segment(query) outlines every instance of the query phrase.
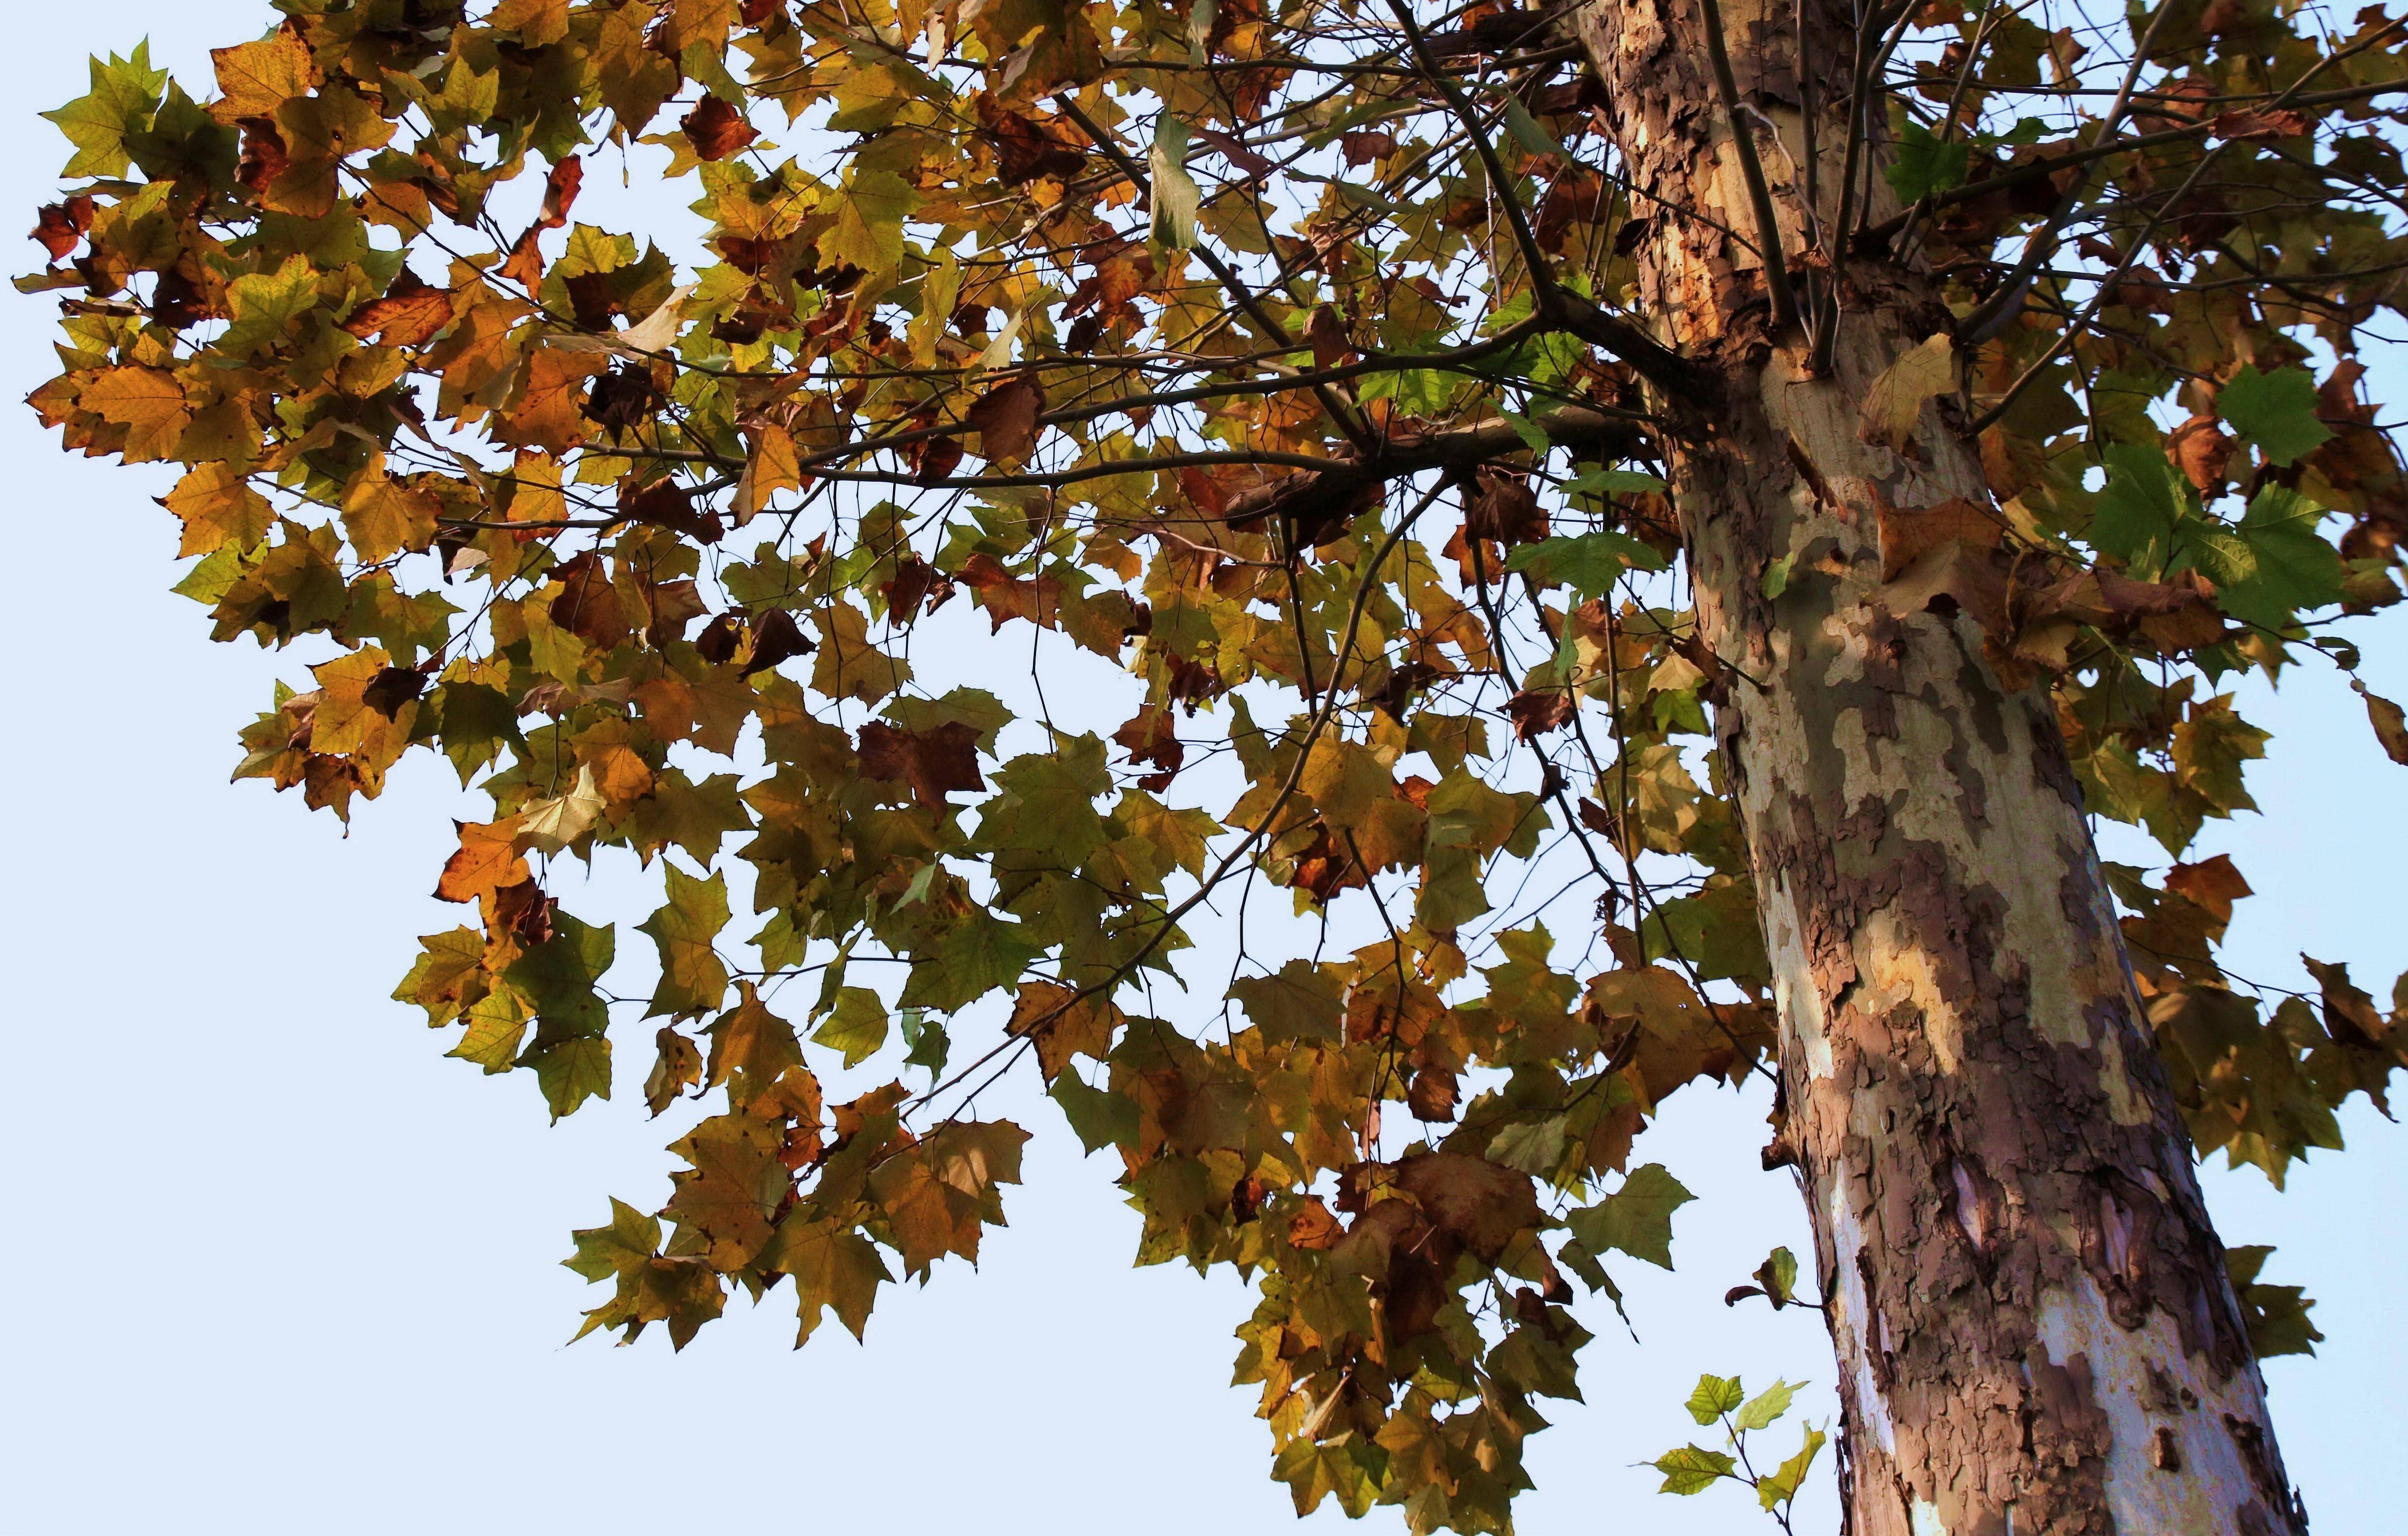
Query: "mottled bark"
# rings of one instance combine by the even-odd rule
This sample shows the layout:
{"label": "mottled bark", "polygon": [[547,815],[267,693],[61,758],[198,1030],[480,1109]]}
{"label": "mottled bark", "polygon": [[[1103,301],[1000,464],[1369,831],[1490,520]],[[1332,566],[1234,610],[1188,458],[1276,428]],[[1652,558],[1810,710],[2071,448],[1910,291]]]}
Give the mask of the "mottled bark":
{"label": "mottled bark", "polygon": [[[1753,215],[1705,47],[1699,0],[1636,0],[1587,7],[1578,22],[1648,232],[1639,247],[1642,309],[1666,319],[1665,339],[1704,361],[1711,398],[1684,423],[1672,467],[1707,642],[1736,668],[1720,730],[1745,822],[1783,1023],[1784,1113],[1768,1160],[1796,1162],[1809,1200],[1844,1405],[1844,1498],[1856,1536],[2291,1532],[2296,1526],[2255,1362],[2171,1095],[2140,1009],[2054,716],[2043,694],[2002,687],[1971,617],[1929,610],[1884,591],[1877,510],[1987,499],[1979,461],[1950,405],[1928,405],[1906,455],[1859,441],[1860,400],[1891,361],[1950,323],[1928,280],[1886,258],[1852,261],[1831,376],[1809,379],[1802,337],[1772,336]],[[1723,9],[1740,94],[1769,126],[1753,125],[1795,273],[1804,248],[1796,13],[1742,0]],[[1837,213],[1852,17],[1820,5],[1809,12],[1823,220]],[[1768,564],[1795,560],[1780,596],[1762,595]],[[1875,219],[1896,211],[1877,174]]]}

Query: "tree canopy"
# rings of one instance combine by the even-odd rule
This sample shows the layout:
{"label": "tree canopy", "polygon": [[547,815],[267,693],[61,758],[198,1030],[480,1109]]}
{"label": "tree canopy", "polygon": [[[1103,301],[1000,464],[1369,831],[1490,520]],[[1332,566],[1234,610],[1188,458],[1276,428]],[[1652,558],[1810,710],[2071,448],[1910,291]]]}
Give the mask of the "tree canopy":
{"label": "tree canopy", "polygon": [[[1772,1072],[1774,988],[1715,722],[1747,670],[1699,638],[1670,443],[1713,428],[1690,357],[1638,284],[1633,249],[1693,211],[1629,173],[1567,5],[966,0],[278,0],[274,28],[215,52],[214,81],[172,81],[141,49],[93,62],[91,93],[49,114],[75,147],[23,291],[61,295],[61,371],[31,402],[76,452],[184,467],[166,505],[213,639],[294,649],[294,678],[242,731],[238,769],[343,818],[423,748],[492,800],[429,876],[461,910],[395,990],[483,1072],[531,1072],[554,1119],[610,1099],[708,1099],[663,1205],[611,1204],[567,1262],[606,1290],[584,1329],[689,1339],[739,1291],[862,1333],[883,1286],[977,1255],[1033,1132],[977,1108],[999,1073],[1037,1073],[1082,1144],[1122,1161],[1144,1261],[1238,1266],[1259,1295],[1239,1352],[1298,1507],[1402,1505],[1412,1529],[1506,1529],[1539,1398],[1572,1396],[1584,1331],[1566,1303],[1670,1252],[1684,1185],[1640,1141],[1677,1090]],[[1910,458],[1935,430],[1976,439],[1990,497],[1878,513],[1883,587],[1895,610],[1963,615],[2002,679],[2049,693],[2088,809],[2156,838],[2165,868],[2108,867],[2141,993],[2196,1149],[2282,1177],[2408,1058],[2408,977],[2379,1002],[2336,955],[2298,993],[2228,975],[2215,951],[2249,883],[2226,856],[2191,856],[2205,824],[2255,807],[2243,779],[2268,738],[2239,712],[2236,678],[2359,664],[2349,621],[2398,600],[2408,483],[2364,360],[2397,326],[2408,242],[2396,103],[2408,85],[2408,19],[2242,0],[2178,0],[2127,14],[2040,0],[1858,7],[1849,48],[1776,75],[1750,41],[1788,11],[1707,12],[1755,225],[1719,295],[1820,365],[1866,259],[1914,264],[1946,296],[1928,336],[1864,392],[1861,439]],[[576,916],[574,860],[632,857],[660,873],[650,998],[609,989],[620,934]],[[690,192],[701,265],[673,261],[655,232],[580,223],[582,184],[642,145]],[[1739,1477],[1784,1511],[1823,1439],[1782,1461],[1692,1445],[1659,1462],[1675,1493]],[[2257,1282],[2264,1250],[2234,1252],[2261,1354],[2315,1341],[2299,1289]],[[1762,1432],[1789,1400],[1709,1378],[1691,1405],[1701,1425]],[[1816,190],[1816,101],[1846,103],[1845,175]],[[1831,553],[1768,551],[1755,590],[1775,603]],[[2408,765],[2401,708],[2362,687],[2372,751]],[[1752,1294],[1813,1306],[1817,1279],[1776,1251]],[[1824,211],[1803,247],[1769,239],[1770,190]],[[1182,962],[1205,923],[1237,933],[1229,973]]]}

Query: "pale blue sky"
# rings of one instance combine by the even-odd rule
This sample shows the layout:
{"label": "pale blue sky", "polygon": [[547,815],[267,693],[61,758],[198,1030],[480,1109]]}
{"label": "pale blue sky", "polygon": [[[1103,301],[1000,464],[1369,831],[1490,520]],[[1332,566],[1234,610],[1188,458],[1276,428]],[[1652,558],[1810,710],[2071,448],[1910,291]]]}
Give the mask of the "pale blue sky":
{"label": "pale blue sky", "polygon": [[[947,1265],[927,1290],[889,1290],[860,1348],[832,1326],[798,1356],[786,1295],[707,1328],[690,1350],[564,1343],[595,1293],[559,1265],[569,1228],[601,1219],[609,1194],[650,1207],[665,1195],[670,1121],[648,1125],[637,1098],[638,1031],[623,1023],[621,1097],[550,1129],[530,1080],[481,1078],[387,995],[422,934],[457,921],[428,891],[453,816],[482,808],[421,762],[343,831],[257,782],[228,785],[236,731],[306,659],[208,644],[201,610],[176,596],[165,474],[66,458],[14,401],[47,375],[48,299],[0,295],[0,441],[12,475],[13,586],[0,617],[16,667],[3,799],[16,808],[0,951],[18,984],[3,1018],[16,1083],[0,1168],[18,1236],[0,1278],[9,1327],[0,1351],[0,1528],[23,1532],[646,1531],[678,1519],[920,1531],[1276,1533],[1292,1520],[1248,1395],[1225,1386],[1246,1299],[1231,1277],[1127,1268],[1136,1220],[1044,1103],[1018,1105],[1039,1140],[982,1270]],[[1678,1218],[1679,1275],[1627,1274],[1639,1346],[1603,1307],[1588,1309],[1587,1395],[1533,1443],[1525,1533],[1769,1531],[1743,1496],[1661,1499],[1638,1461],[1695,1434],[1679,1403],[1699,1371],[1807,1379],[1806,1412],[1830,1414],[1828,1345],[1812,1313],[1723,1309],[1718,1298],[1778,1242],[1807,1249],[1791,1186],[1756,1170],[1764,1104],[1728,1092],[1682,1104],[1649,1141],[1702,1199]],[[2353,1152],[2317,1160],[2277,1197],[2255,1172],[2207,1175],[2226,1241],[2278,1244],[2269,1279],[2309,1285],[2327,1341],[2321,1357],[2270,1366],[2278,1432],[2321,1536],[2397,1529],[2393,1479],[2408,1353],[2395,1307],[2408,1262],[2408,1134],[2360,1108],[2346,1118]],[[2408,774],[2380,758],[2356,701],[2327,673],[2250,706],[2285,735],[2251,783],[2270,815],[2211,828],[2204,849],[2232,853],[2261,895],[2243,907],[2233,963],[2255,977],[2297,984],[2299,949],[2353,962],[2378,994],[2408,955],[2397,811]],[[34,112],[81,93],[85,53],[139,38],[197,90],[208,48],[253,36],[268,14],[251,0],[124,0],[108,7],[20,6],[0,71],[0,207],[28,228],[65,150]],[[2407,624],[2366,625],[2372,683],[2405,697]],[[1799,1529],[1833,1529],[1827,1475]],[[637,891],[607,869],[588,907]]]}

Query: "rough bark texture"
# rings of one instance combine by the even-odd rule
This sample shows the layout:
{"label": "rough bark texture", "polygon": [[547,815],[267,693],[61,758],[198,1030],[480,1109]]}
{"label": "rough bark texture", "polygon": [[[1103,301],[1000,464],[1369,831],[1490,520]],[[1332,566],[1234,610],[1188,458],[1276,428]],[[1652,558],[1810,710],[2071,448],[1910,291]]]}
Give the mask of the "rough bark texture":
{"label": "rough bark texture", "polygon": [[[1907,456],[1858,441],[1861,399],[1893,359],[1950,323],[1926,279],[1886,260],[1852,262],[1833,377],[1809,380],[1799,338],[1772,337],[1752,217],[1704,43],[1698,0],[1631,0],[1586,7],[1578,23],[1649,229],[1641,248],[1642,303],[1707,369],[1714,397],[1689,425],[1673,465],[1706,639],[1742,672],[1721,714],[1726,752],[1743,811],[1783,1021],[1784,1116],[1767,1157],[1796,1161],[1809,1199],[1844,1404],[1843,1495],[1856,1536],[2287,1532],[2300,1529],[2272,1436],[2259,1376],[2166,1080],[2146,1029],[2049,702],[2002,688],[1970,617],[1920,610],[1883,588],[1878,509],[1988,500],[1977,454],[1939,404],[1928,405]],[[1787,141],[1756,131],[1792,256],[1805,246],[1796,168],[1804,160],[1794,13],[1742,1],[1724,12],[1740,93]],[[1830,109],[1846,91],[1852,17],[1810,7],[1812,85]],[[1835,215],[1844,114],[1819,111],[1821,217]],[[1761,595],[1768,562],[1796,560],[1783,595]]]}

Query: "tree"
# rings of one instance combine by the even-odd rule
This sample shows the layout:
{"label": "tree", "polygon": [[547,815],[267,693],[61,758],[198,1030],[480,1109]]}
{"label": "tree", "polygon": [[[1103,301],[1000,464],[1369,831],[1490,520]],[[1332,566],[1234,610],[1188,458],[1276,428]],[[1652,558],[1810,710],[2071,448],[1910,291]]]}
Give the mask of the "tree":
{"label": "tree", "polygon": [[[531,1070],[556,1119],[613,1092],[613,1007],[655,1018],[645,1102],[709,1097],[666,1203],[578,1233],[572,1268],[612,1289],[585,1328],[690,1339],[726,1301],[792,1282],[807,1340],[829,1310],[859,1335],[882,1285],[978,1252],[1028,1132],[975,1112],[996,1073],[1037,1072],[1083,1145],[1122,1158],[1147,1261],[1238,1265],[1262,1299],[1240,1336],[1297,1506],[1401,1504],[1411,1529],[1504,1529],[1537,1399],[1574,1390],[1573,1283],[1614,1296],[1609,1261],[1667,1264],[1680,1181],[1634,1145],[1677,1089],[1762,1073],[1780,1084],[1766,1166],[1796,1169],[1816,1252],[1769,1256],[1748,1299],[1820,1307],[1839,1353],[1842,1498],[1859,1532],[2299,1530],[2256,1360],[2314,1341],[2301,1299],[2209,1227],[2192,1161],[2219,1150],[2276,1180],[2408,1057],[2407,994],[2386,1012],[2335,962],[2272,1005],[2214,958],[2246,880],[2222,856],[2147,871],[2098,861],[2088,816],[2139,824],[2179,861],[2263,749],[2222,682],[2358,659],[2342,621],[2393,601],[2408,492],[2358,358],[2401,267],[2394,114],[2408,22],[2219,0],[2113,16],[2005,3],[1724,9],[1717,0],[1441,9],[1397,0],[1108,7],[668,0],[281,0],[275,30],[219,52],[206,101],[134,54],[93,62],[92,93],[50,115],[76,145],[28,291],[64,292],[64,371],[31,402],[78,450],[188,467],[166,500],[215,633],[327,656],[244,731],[240,769],[343,816],[423,746],[491,797],[437,881],[476,920],[431,937],[399,990],[485,1071]],[[591,151],[658,148],[699,185],[700,263],[572,217]],[[566,861],[617,848],[663,869],[651,998],[609,991],[617,936],[563,910]],[[1660,1458],[1671,1492],[1740,1477],[1783,1516],[1822,1439],[1773,1470],[1704,1445]],[[1690,1407],[1739,1441],[1788,1402],[1709,1377]],[[1242,958],[1226,980],[1175,958],[1228,910]],[[912,662],[951,649],[988,685],[918,689]],[[896,1082],[834,1103],[823,1082],[900,1057]],[[2400,707],[2365,694],[2379,748],[2408,764]]]}

